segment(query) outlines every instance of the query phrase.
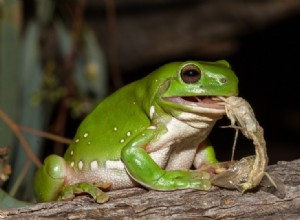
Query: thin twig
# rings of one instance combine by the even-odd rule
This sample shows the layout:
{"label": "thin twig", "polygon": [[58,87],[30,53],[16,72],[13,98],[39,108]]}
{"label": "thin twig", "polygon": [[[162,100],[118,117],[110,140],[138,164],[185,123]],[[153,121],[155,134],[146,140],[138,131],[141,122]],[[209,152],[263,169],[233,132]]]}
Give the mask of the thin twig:
{"label": "thin twig", "polygon": [[28,159],[27,159],[22,167],[22,168],[19,174],[10,191],[9,190],[9,195],[13,197],[16,195],[17,191],[20,187],[20,186],[24,179],[27,174],[31,164],[31,161]]}
{"label": "thin twig", "polygon": [[6,115],[0,108],[0,118],[2,118],[4,122],[8,125],[15,135],[20,142],[25,152],[32,162],[38,167],[42,166],[41,162],[31,149],[30,145],[20,131],[20,130],[16,123],[11,120],[8,115]]}
{"label": "thin twig", "polygon": [[105,0],[105,3],[107,15],[107,23],[108,43],[108,61],[111,72],[113,85],[115,89],[116,89],[120,88],[123,84],[121,74],[119,68],[118,58],[117,53],[118,46],[117,37],[117,20],[116,13],[115,0]]}
{"label": "thin twig", "polygon": [[26,127],[19,125],[18,125],[20,129],[28,133],[30,133],[37,136],[54,141],[69,145],[72,141],[71,139],[67,138],[57,135],[47,132],[38,130],[33,128]]}
{"label": "thin twig", "polygon": [[[69,52],[64,58],[62,68],[61,70],[64,74],[65,79],[64,83],[64,87],[66,90],[65,96],[64,96],[58,109],[58,116],[55,120],[53,124],[53,129],[54,133],[57,133],[61,135],[65,132],[66,123],[69,107],[67,103],[70,98],[75,96],[77,91],[76,86],[74,82],[74,68],[78,54],[80,49],[81,39],[82,34],[84,25],[84,13],[87,1],[85,0],[78,0],[74,6],[72,13],[73,13],[73,17],[71,29],[71,47]],[[59,155],[63,154],[63,148],[61,143],[54,143],[54,152]]]}

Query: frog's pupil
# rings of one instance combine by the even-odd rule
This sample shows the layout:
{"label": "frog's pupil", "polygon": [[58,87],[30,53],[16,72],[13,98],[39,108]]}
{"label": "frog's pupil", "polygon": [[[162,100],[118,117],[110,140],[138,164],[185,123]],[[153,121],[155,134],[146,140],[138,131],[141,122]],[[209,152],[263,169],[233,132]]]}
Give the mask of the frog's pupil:
{"label": "frog's pupil", "polygon": [[200,73],[195,70],[190,70],[185,73],[188,77],[194,77],[198,75],[200,75],[198,74]]}

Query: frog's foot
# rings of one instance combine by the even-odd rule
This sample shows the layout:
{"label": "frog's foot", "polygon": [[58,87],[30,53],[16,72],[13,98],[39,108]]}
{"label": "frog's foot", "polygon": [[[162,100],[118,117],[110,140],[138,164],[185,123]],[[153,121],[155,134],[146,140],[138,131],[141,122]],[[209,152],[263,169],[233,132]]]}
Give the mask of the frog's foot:
{"label": "frog's foot", "polygon": [[73,199],[76,195],[83,194],[87,194],[94,198],[97,203],[103,203],[107,202],[109,198],[107,194],[99,188],[106,189],[110,188],[111,184],[111,183],[98,182],[98,183],[93,184],[85,182],[81,182],[83,183],[79,183],[71,185],[65,186],[62,190],[58,199],[61,200],[69,200]]}
{"label": "frog's foot", "polygon": [[197,171],[203,171],[214,174],[219,174],[223,173],[227,170],[233,165],[237,162],[235,161],[224,161],[226,162],[221,162],[208,164],[204,164],[197,168]]}
{"label": "frog's foot", "polygon": [[180,189],[185,189],[189,188],[201,190],[209,190],[211,187],[211,183],[210,179],[211,177],[209,173],[200,171],[187,171],[176,170],[172,171],[167,171],[149,187],[152,189],[160,190],[164,191]]}

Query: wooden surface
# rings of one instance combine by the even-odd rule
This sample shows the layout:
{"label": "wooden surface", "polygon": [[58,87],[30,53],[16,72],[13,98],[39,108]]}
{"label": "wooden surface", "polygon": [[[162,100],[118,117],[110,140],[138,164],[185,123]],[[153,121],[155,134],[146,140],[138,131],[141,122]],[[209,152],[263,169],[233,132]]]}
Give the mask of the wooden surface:
{"label": "wooden surface", "polygon": [[278,180],[280,190],[276,191],[273,187],[267,187],[266,182],[256,190],[242,194],[239,191],[222,189],[215,187],[210,191],[182,190],[171,192],[163,192],[149,191],[139,188],[128,189],[109,192],[111,197],[109,202],[102,204],[95,204],[89,197],[81,196],[72,201],[64,202],[41,203],[27,207],[0,211],[0,218],[9,219],[41,219],[45,218],[50,219],[257,219],[300,219],[300,160],[296,160],[289,162],[281,162],[276,165],[269,166],[268,173]]}

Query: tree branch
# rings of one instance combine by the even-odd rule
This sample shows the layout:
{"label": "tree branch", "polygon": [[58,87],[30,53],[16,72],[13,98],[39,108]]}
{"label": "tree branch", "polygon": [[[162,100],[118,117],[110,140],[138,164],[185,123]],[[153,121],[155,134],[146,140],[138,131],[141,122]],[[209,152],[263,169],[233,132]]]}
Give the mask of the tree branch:
{"label": "tree branch", "polygon": [[281,192],[274,190],[274,187],[261,186],[256,190],[242,194],[235,190],[228,190],[215,187],[210,191],[185,190],[181,190],[170,192],[160,192],[138,188],[119,190],[109,192],[110,197],[110,201],[104,204],[95,204],[92,199],[86,196],[79,196],[72,201],[43,203],[21,208],[8,210],[0,211],[0,218],[11,219],[35,219],[39,218],[66,219],[139,219],[235,219],[251,219],[259,217],[261,219],[297,219],[300,215],[300,159],[290,162],[281,162],[276,165],[272,165],[268,167],[268,173],[273,177],[282,182]]}

